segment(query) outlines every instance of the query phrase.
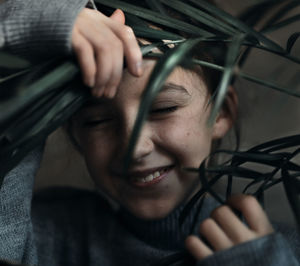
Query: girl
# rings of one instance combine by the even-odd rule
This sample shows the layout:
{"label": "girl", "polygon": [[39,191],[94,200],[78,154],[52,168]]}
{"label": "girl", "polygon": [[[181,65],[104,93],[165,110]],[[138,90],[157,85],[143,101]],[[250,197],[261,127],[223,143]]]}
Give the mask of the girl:
{"label": "girl", "polygon": [[[38,195],[31,201],[33,177],[41,156],[38,150],[31,153],[14,169],[6,176],[0,194],[0,258],[30,265],[152,265],[177,252],[188,251],[198,265],[299,265],[297,260],[285,239],[279,233],[274,233],[271,224],[258,203],[253,197],[242,195],[231,197],[225,206],[220,206],[211,198],[205,196],[200,214],[198,210],[200,203],[196,204],[181,228],[178,219],[184,206],[200,187],[197,175],[182,171],[184,167],[198,167],[209,154],[213,143],[223,137],[233,124],[236,111],[237,100],[233,88],[228,94],[226,101],[228,107],[221,111],[213,125],[208,126],[207,122],[210,112],[209,98],[213,91],[213,77],[208,78],[202,69],[190,70],[179,67],[172,72],[153,104],[134,151],[132,161],[125,177],[121,169],[143,91],[156,60],[143,58],[132,30],[126,26],[123,12],[117,9],[109,18],[97,11],[84,8],[86,1],[50,2],[38,0],[27,3],[20,1],[6,1],[0,5],[1,13],[0,35],[4,36],[3,47],[34,59],[38,56],[67,52],[72,48],[81,67],[85,84],[90,87],[94,97],[74,115],[69,123],[70,132],[85,161],[91,176],[104,195],[72,189],[55,189]],[[246,225],[235,215],[231,207],[243,213]],[[123,71],[123,55],[126,59],[127,69]],[[182,265],[193,264],[186,261]],[[103,198],[109,198],[110,204]]]}

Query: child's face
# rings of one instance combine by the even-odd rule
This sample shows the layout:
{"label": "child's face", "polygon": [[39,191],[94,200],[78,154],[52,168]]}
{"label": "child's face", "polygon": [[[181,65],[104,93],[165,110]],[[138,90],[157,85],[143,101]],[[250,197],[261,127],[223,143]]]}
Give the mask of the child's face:
{"label": "child's face", "polygon": [[175,69],[166,82],[163,90],[157,97],[153,104],[152,109],[142,130],[133,155],[133,162],[129,170],[129,179],[121,176],[123,160],[136,117],[142,92],[156,61],[150,60],[144,60],[144,75],[139,78],[134,77],[127,72],[124,73],[122,82],[115,98],[111,100],[101,100],[97,103],[84,108],[74,118],[76,127],[75,134],[80,145],[89,171],[97,186],[121,204],[136,216],[147,219],[161,218],[167,215],[181,202],[191,196],[199,186],[199,181],[197,175],[188,173],[182,170],[183,167],[198,167],[203,160],[210,152],[212,140],[225,134],[227,129],[223,125],[226,118],[219,118],[213,127],[208,127],[207,122],[210,109],[206,104],[209,96],[205,85],[196,74],[179,68]]}

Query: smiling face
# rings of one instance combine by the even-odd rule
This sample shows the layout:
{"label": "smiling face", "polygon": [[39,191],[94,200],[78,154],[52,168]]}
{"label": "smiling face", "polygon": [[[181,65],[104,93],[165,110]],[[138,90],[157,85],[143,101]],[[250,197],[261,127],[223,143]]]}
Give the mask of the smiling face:
{"label": "smiling face", "polygon": [[122,81],[115,98],[111,100],[99,100],[83,108],[73,118],[76,138],[81,149],[91,176],[98,187],[136,216],[145,219],[156,219],[165,217],[179,204],[191,196],[200,187],[197,175],[182,170],[183,167],[198,167],[210,151],[212,140],[223,136],[229,128],[229,118],[220,116],[212,127],[208,127],[207,122],[210,110],[207,104],[209,96],[205,85],[197,74],[177,67],[167,80],[162,90],[154,102],[149,115],[143,127],[133,155],[133,159],[128,178],[122,177],[121,170],[128,143],[134,124],[143,90],[155,63],[155,60],[144,60],[144,75],[139,78],[134,77],[125,71]]}

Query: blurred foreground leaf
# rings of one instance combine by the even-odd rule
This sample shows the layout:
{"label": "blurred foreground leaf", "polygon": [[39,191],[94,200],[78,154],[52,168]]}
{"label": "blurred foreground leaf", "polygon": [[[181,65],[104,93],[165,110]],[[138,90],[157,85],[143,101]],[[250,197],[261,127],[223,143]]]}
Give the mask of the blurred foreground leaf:
{"label": "blurred foreground leaf", "polygon": [[[142,97],[138,113],[128,148],[125,166],[129,166],[134,148],[153,101],[171,72],[177,66],[191,67],[195,65],[220,71],[222,75],[221,82],[211,100],[212,107],[211,122],[215,119],[223,104],[228,86],[235,81],[236,76],[295,97],[300,97],[297,86],[279,85],[275,81],[257,77],[252,73],[246,72],[243,67],[252,49],[259,49],[285,59],[287,63],[292,63],[299,67],[300,57],[293,52],[299,37],[299,32],[292,33],[286,42],[286,47],[282,47],[265,33],[273,32],[300,20],[298,14],[286,18],[290,11],[299,6],[299,1],[269,0],[260,2],[249,9],[239,19],[202,0],[181,1],[177,0],[150,0],[132,3],[116,0],[96,0],[97,4],[108,14],[115,8],[121,8],[126,14],[126,21],[133,29],[138,37],[144,38],[150,44],[140,46],[144,57],[156,58],[157,62]],[[50,59],[38,64],[32,64],[23,59],[0,51],[0,183],[9,171],[31,150],[45,141],[47,136],[66,121],[90,96],[87,88],[82,84],[78,65],[70,58]],[[220,150],[210,156],[211,159],[218,154],[225,154],[231,158],[221,165],[206,167],[206,161],[197,169],[185,169],[198,175],[202,187],[186,206],[181,218],[182,224],[192,206],[202,200],[205,193],[209,193],[221,203],[231,194],[233,180],[238,177],[248,181],[243,192],[250,192],[263,202],[264,192],[273,186],[283,182],[288,198],[298,222],[300,225],[299,179],[300,167],[296,160],[300,147],[300,137],[297,135],[278,139],[258,145],[246,151],[235,151]],[[206,43],[211,47],[221,42],[228,50],[221,51],[222,58],[227,58],[220,63],[192,58],[191,53],[200,42]],[[217,181],[225,178],[227,182],[226,195],[220,195],[214,191],[213,186]],[[179,253],[164,260],[165,265],[185,260],[187,254]],[[266,12],[282,5],[258,30],[253,27],[264,18]],[[170,9],[186,19],[184,21],[167,15]],[[258,168],[250,168],[248,163],[255,164]]]}

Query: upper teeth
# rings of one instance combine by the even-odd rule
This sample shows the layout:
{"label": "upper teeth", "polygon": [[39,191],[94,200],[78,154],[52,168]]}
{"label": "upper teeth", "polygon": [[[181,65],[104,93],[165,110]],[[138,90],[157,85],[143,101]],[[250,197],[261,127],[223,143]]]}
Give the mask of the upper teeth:
{"label": "upper teeth", "polygon": [[137,178],[136,181],[143,182],[143,183],[152,181],[153,179],[158,177],[160,176],[160,172],[159,171],[155,171],[153,174],[149,174],[148,176],[140,178]]}

